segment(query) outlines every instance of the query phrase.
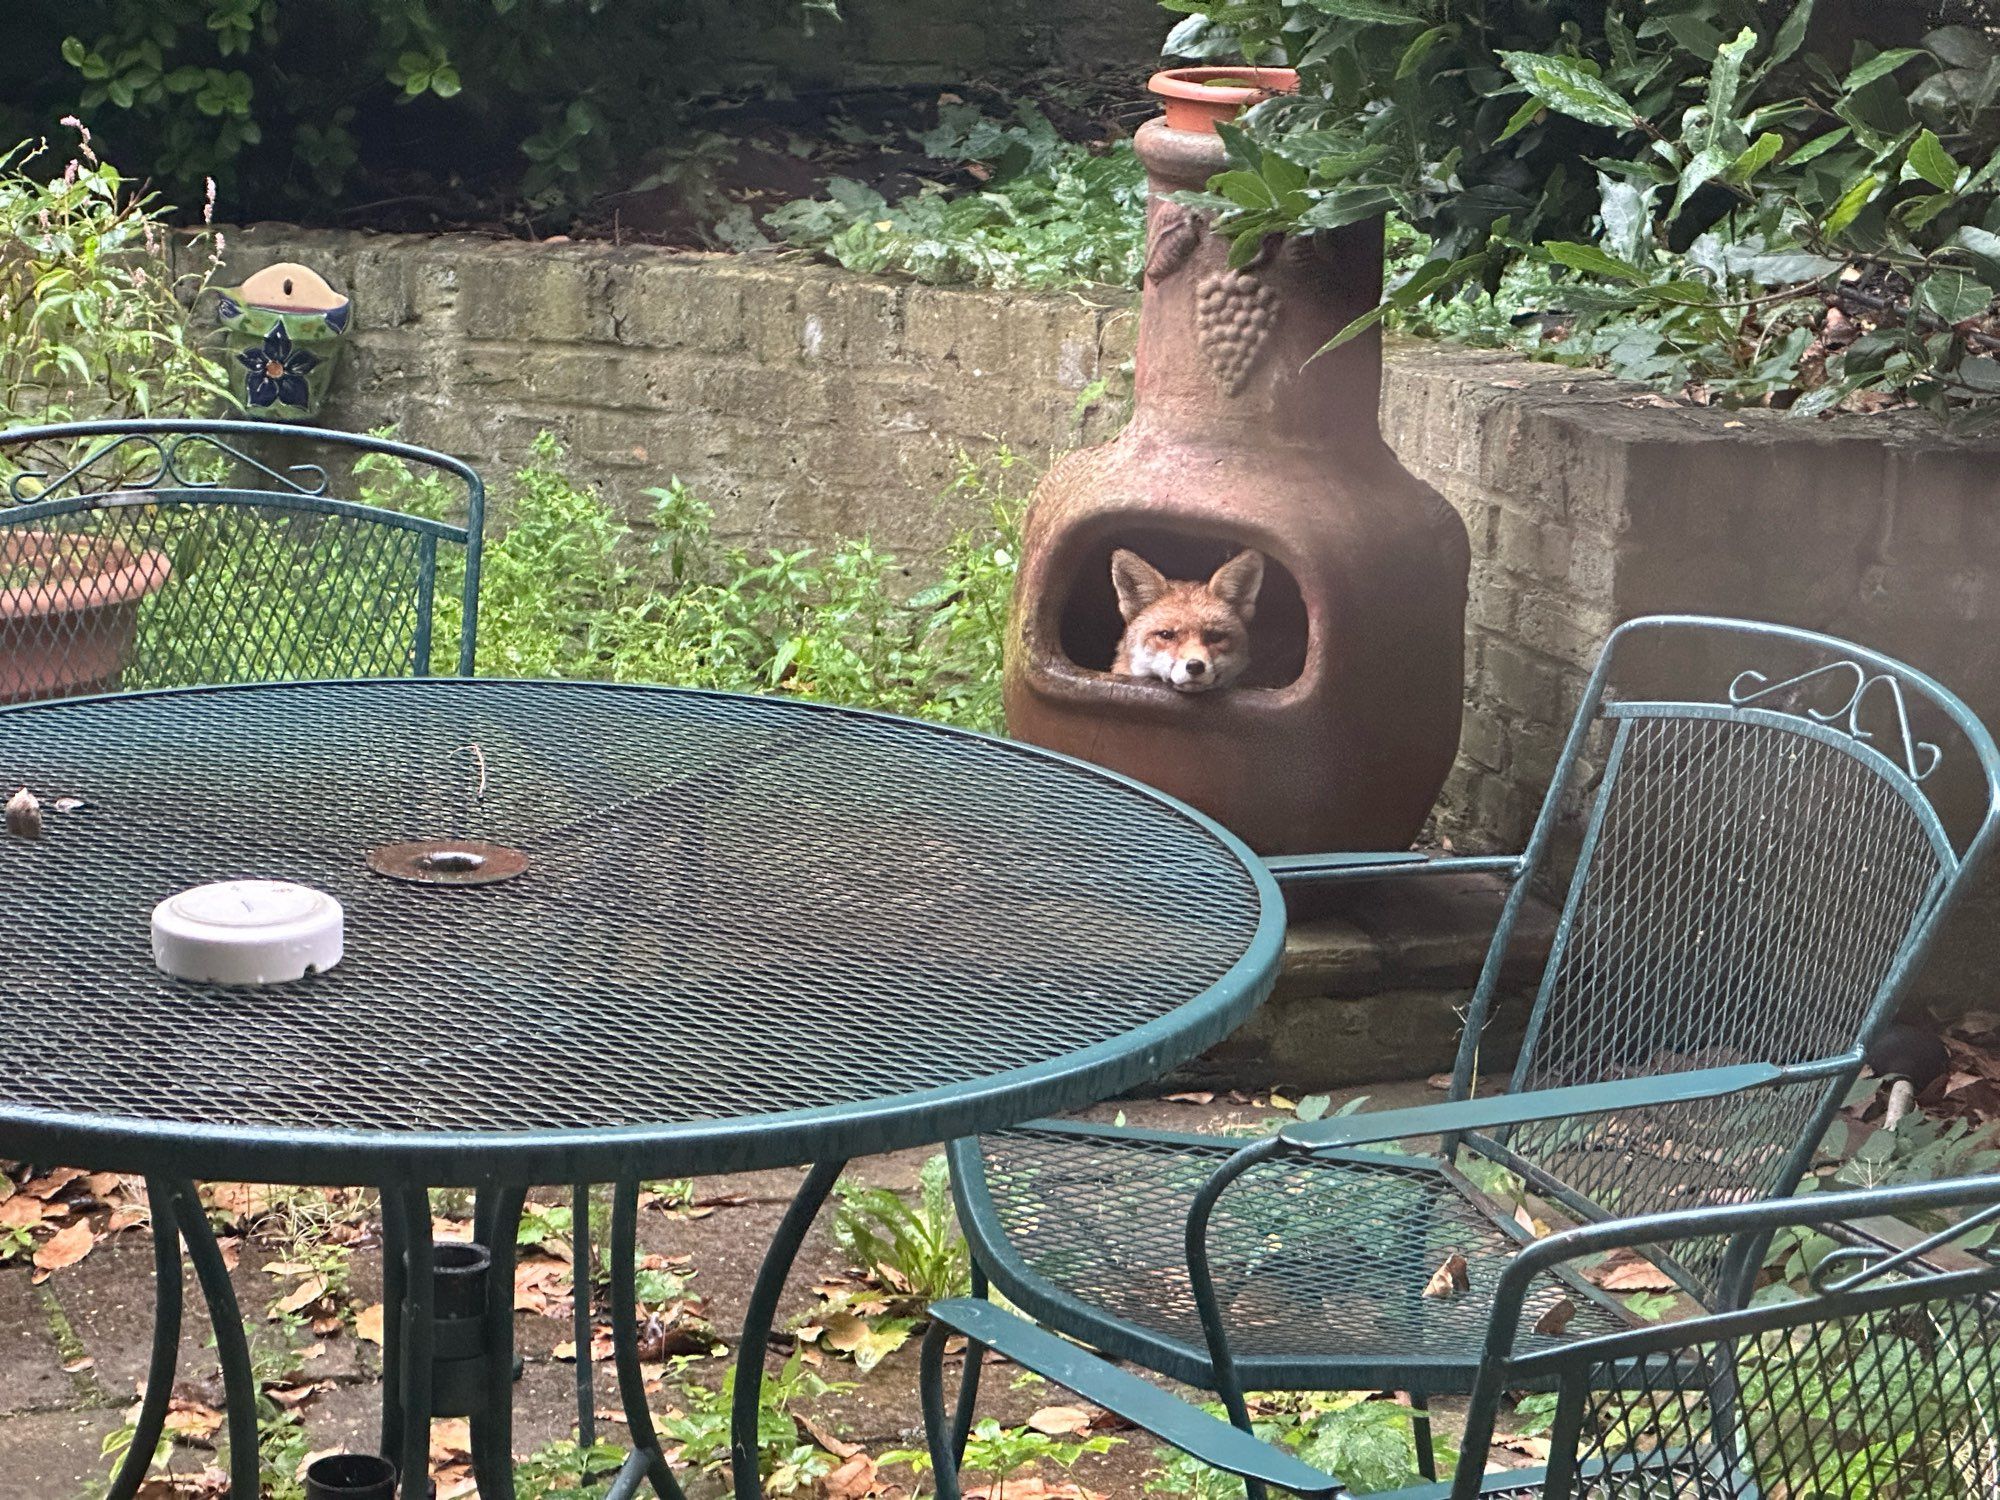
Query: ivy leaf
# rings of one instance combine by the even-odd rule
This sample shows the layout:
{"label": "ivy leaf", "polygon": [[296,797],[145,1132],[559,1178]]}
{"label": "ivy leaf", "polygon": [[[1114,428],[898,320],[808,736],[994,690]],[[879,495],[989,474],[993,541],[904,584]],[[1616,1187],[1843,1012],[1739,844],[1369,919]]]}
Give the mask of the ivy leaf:
{"label": "ivy leaf", "polygon": [[1871,173],[1854,182],[1829,213],[1823,225],[1824,232],[1830,236],[1838,235],[1851,225],[1882,185],[1880,174]]}
{"label": "ivy leaf", "polygon": [[1733,119],[1742,82],[1743,62],[1759,40],[1753,28],[1745,27],[1736,38],[1719,47],[1709,81],[1707,102],[1710,113],[1710,142],[1716,140],[1727,122]]}
{"label": "ivy leaf", "polygon": [[1985,311],[1992,302],[1993,294],[1983,283],[1967,273],[1953,269],[1942,269],[1932,273],[1919,285],[1914,302],[1948,324],[1954,325]]}
{"label": "ivy leaf", "polygon": [[1457,28],[1451,25],[1432,26],[1413,39],[1400,58],[1394,77],[1400,81],[1416,71],[1423,59],[1439,41],[1455,32]]}
{"label": "ivy leaf", "polygon": [[1647,280],[1647,274],[1638,267],[1594,245],[1575,242],[1554,241],[1544,246],[1551,259],[1568,268],[1604,278],[1636,284]]}
{"label": "ivy leaf", "polygon": [[1816,0],[1800,0],[1779,29],[1774,39],[1771,53],[1764,64],[1767,71],[1778,66],[1798,52],[1806,37]]}
{"label": "ivy leaf", "polygon": [[1682,172],[1679,185],[1670,212],[1670,216],[1678,215],[1690,197],[1704,185],[1725,173],[1731,165],[1731,155],[1719,145],[1707,145],[1698,150]]}
{"label": "ivy leaf", "polygon": [[1970,356],[1961,361],[1954,375],[1960,384],[1983,394],[2000,395],[2000,360],[1982,356]]}
{"label": "ivy leaf", "polygon": [[1909,61],[1924,54],[1921,48],[1892,48],[1884,51],[1853,69],[1842,82],[1841,87],[1844,93],[1853,93],[1894,72]]}
{"label": "ivy leaf", "polygon": [[1732,184],[1742,184],[1751,180],[1777,157],[1783,147],[1783,138],[1777,132],[1765,132],[1731,162],[1723,175]]}
{"label": "ivy leaf", "polygon": [[1851,126],[1842,125],[1808,141],[1791,154],[1788,165],[1796,167],[1814,159],[1849,140],[1853,133]]}
{"label": "ivy leaf", "polygon": [[1961,172],[1960,166],[1944,147],[1936,134],[1925,127],[1910,147],[1907,158],[1908,169],[1927,182],[1945,192],[1950,192],[1958,182]]}
{"label": "ivy leaf", "polygon": [[1607,249],[1628,261],[1634,260],[1641,254],[1649,221],[1649,213],[1645,195],[1632,183],[1600,175],[1600,212]]}
{"label": "ivy leaf", "polygon": [[1634,106],[1575,59],[1520,51],[1499,53],[1503,65],[1527,90],[1551,109],[1587,123],[1627,130],[1639,127],[1640,117]]}
{"label": "ivy leaf", "polygon": [[1315,10],[1338,18],[1368,24],[1393,25],[1421,25],[1425,18],[1387,0],[1308,0]]}

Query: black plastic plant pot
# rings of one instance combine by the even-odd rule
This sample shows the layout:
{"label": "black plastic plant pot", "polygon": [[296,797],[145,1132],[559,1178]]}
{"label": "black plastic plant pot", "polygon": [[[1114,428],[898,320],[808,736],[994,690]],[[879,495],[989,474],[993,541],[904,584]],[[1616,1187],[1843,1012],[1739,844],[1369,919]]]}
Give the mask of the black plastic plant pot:
{"label": "black plastic plant pot", "polygon": [[488,1373],[484,1349],[491,1253],[479,1244],[445,1241],[433,1245],[434,1343],[432,1410],[435,1415],[445,1417],[469,1416],[482,1405]]}
{"label": "black plastic plant pot", "polygon": [[320,1457],[307,1467],[304,1477],[304,1500],[394,1500],[398,1471],[396,1465],[386,1458],[369,1454],[344,1453]]}

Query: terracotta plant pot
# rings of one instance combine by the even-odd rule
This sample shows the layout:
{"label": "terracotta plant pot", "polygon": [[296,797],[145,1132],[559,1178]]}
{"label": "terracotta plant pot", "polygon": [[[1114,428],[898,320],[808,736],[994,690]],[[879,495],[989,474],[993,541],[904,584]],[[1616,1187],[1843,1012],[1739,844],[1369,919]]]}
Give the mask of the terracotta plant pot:
{"label": "terracotta plant pot", "polygon": [[[1067,456],[1044,478],[1028,516],[1008,648],[1005,700],[1010,733],[1131,773],[1205,809],[1264,853],[1403,847],[1417,834],[1454,759],[1460,730],[1468,538],[1456,512],[1397,462],[1379,433],[1380,342],[1371,334],[1319,356],[1329,337],[1379,300],[1383,273],[1380,222],[1312,236],[1270,239],[1247,267],[1227,267],[1228,242],[1170,194],[1200,188],[1227,163],[1211,122],[1186,130],[1168,118],[1146,122],[1135,141],[1153,187],[1133,419],[1115,442]],[[1109,673],[1122,625],[1108,565],[1113,549],[1131,548],[1172,578],[1202,579],[1245,546],[1268,560],[1251,630],[1251,669],[1236,686],[1197,695]],[[1243,70],[1187,69],[1154,79],[1169,106],[1212,102],[1187,98],[1189,73],[1240,76]]]}
{"label": "terracotta plant pot", "polygon": [[[1171,129],[1199,133],[1214,133],[1216,124],[1232,120],[1246,108],[1277,95],[1295,93],[1299,85],[1297,71],[1286,68],[1200,66],[1168,70],[1155,74],[1148,84],[1151,91],[1162,98],[1165,124]],[[1245,86],[1231,86],[1240,79]]]}
{"label": "terracotta plant pot", "polygon": [[131,653],[140,605],[167,583],[173,569],[164,553],[135,549],[117,539],[0,528],[0,704],[114,690]]}

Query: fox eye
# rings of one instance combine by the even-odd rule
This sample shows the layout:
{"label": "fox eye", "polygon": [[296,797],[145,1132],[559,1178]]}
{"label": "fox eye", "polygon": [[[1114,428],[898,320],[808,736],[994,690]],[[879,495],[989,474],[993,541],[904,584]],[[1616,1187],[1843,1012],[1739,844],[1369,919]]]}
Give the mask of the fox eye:
{"label": "fox eye", "polygon": [[1175,629],[1157,629],[1152,634],[1155,641],[1165,644],[1173,643],[1177,639],[1178,633]]}
{"label": "fox eye", "polygon": [[1204,631],[1203,636],[1203,643],[1210,647],[1217,647],[1229,644],[1232,639],[1228,633],[1220,631]]}

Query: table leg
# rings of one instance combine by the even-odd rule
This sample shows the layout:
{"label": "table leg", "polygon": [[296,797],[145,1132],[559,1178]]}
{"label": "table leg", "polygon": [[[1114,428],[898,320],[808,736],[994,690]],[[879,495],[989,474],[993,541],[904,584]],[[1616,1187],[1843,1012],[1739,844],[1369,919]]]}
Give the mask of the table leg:
{"label": "table leg", "polygon": [[164,1180],[149,1177],[146,1183],[154,1251],[155,1297],[154,1327],[146,1384],[132,1442],[110,1485],[106,1500],[131,1500],[150,1468],[162,1437],[176,1372],[183,1308],[181,1244],[172,1186]]}
{"label": "table leg", "polygon": [[482,1500],[513,1500],[512,1416],[514,1281],[518,1227],[526,1194],[517,1187],[481,1192],[475,1212],[475,1239],[488,1247],[492,1260],[489,1274],[486,1343],[488,1377],[485,1408],[470,1418],[474,1472]]}
{"label": "table leg", "polygon": [[383,1189],[380,1194],[382,1225],[383,1331],[381,1363],[381,1397],[380,1454],[400,1462],[404,1426],[401,1369],[407,1273],[407,1249],[410,1233],[404,1219],[402,1200],[393,1189]]}
{"label": "table leg", "polygon": [[649,1480],[659,1500],[686,1500],[663,1455],[647,1402],[637,1345],[636,1248],[639,1182],[632,1179],[616,1183],[611,1225],[610,1268],[611,1315],[619,1392],[633,1447],[614,1493],[635,1494],[641,1478]]}
{"label": "table leg", "polygon": [[737,1500],[762,1500],[758,1458],[757,1433],[765,1354],[777,1304],[798,1251],[819,1210],[846,1165],[845,1160],[815,1163],[779,1224],[753,1288],[738,1353],[732,1415],[732,1473]]}
{"label": "table leg", "polygon": [[384,1189],[385,1213],[393,1192],[404,1232],[402,1317],[400,1359],[401,1450],[389,1453],[400,1469],[402,1500],[428,1500],[433,1354],[434,1275],[428,1192],[423,1188]]}
{"label": "table leg", "polygon": [[194,1183],[177,1179],[169,1185],[174,1214],[208,1308],[215,1335],[223,1382],[230,1457],[231,1500],[257,1500],[261,1487],[257,1413],[258,1393],[241,1313],[226,1266],[200,1204]]}
{"label": "table leg", "polygon": [[573,1339],[576,1351],[575,1380],[578,1447],[586,1452],[595,1445],[595,1413],[594,1370],[591,1355],[593,1328],[593,1288],[589,1183],[578,1183],[572,1186],[572,1205]]}

